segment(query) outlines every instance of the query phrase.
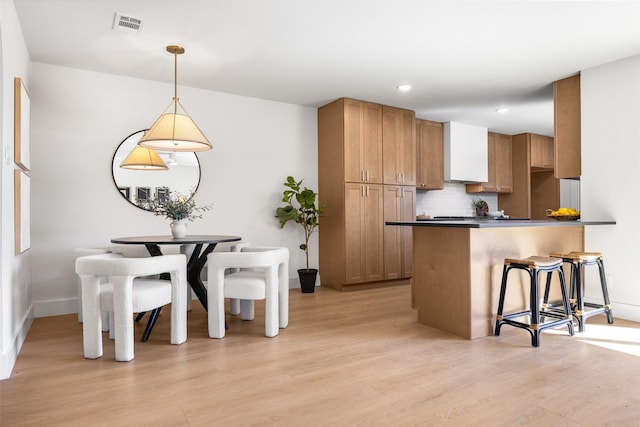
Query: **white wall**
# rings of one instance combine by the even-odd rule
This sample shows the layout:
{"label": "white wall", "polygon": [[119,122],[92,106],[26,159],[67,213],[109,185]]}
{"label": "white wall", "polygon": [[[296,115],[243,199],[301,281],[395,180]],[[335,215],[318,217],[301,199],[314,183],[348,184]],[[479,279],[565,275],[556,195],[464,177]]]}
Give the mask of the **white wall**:
{"label": "white wall", "polygon": [[[607,272],[611,277],[609,288],[615,316],[640,322],[640,278],[637,271],[640,234],[638,215],[640,211],[640,198],[637,189],[640,178],[640,125],[640,55],[584,71],[581,75],[582,121],[582,161],[581,200],[582,216],[586,219],[613,218],[618,222],[615,226],[586,227],[585,239],[586,249],[604,252]],[[587,293],[596,296],[598,290],[589,285]],[[592,275],[586,279],[589,284],[599,283]]]}
{"label": "white wall", "polygon": [[8,378],[33,318],[33,311],[31,303],[31,285],[30,270],[31,250],[19,255],[14,255],[14,205],[13,200],[14,168],[13,148],[14,134],[13,128],[14,118],[14,77],[21,77],[30,90],[29,57],[16,14],[13,2],[0,1],[0,40],[1,58],[0,63],[1,73],[0,92],[1,90],[0,119],[1,138],[0,165],[1,222],[0,231],[1,275],[0,288],[0,379]]}
{"label": "white wall", "polygon": [[[42,64],[32,63],[32,128],[33,150],[32,202],[33,222],[32,236],[33,296],[36,318],[76,311],[76,282],[72,250],[77,247],[109,245],[110,238],[124,236],[169,234],[169,221],[133,206],[122,199],[111,178],[111,163],[113,154],[121,140],[133,132],[150,126],[172,99],[173,85]],[[287,175],[305,179],[305,184],[317,190],[317,109],[182,87],[178,86],[178,94],[182,103],[213,144],[214,150],[198,154],[202,170],[201,184],[194,200],[199,204],[212,204],[212,210],[188,225],[190,234],[223,234],[238,235],[256,245],[287,246],[291,251],[290,277],[297,277],[295,270],[304,264],[303,253],[298,247],[303,237],[302,231],[291,224],[281,231],[275,214]],[[317,235],[311,246],[312,264],[318,266]]]}

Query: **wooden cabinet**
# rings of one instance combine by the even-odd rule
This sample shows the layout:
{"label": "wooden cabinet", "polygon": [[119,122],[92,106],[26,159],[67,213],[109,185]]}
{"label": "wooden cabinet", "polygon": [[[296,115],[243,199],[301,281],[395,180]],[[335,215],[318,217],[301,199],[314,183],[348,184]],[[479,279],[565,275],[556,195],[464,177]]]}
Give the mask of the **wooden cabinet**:
{"label": "wooden cabinet", "polygon": [[[379,281],[384,279],[383,249],[383,223],[384,219],[383,196],[383,186],[379,184],[366,184],[346,183],[345,188],[345,229],[347,236],[345,243],[346,252],[344,261],[346,267],[345,284],[354,284],[373,281]],[[323,269],[321,274],[325,274]]]}
{"label": "wooden cabinet", "polygon": [[346,182],[359,182],[382,183],[382,109],[380,105],[348,99],[342,99],[343,111],[342,124],[344,144],[344,176]]}
{"label": "wooden cabinet", "polygon": [[512,139],[510,135],[500,134],[495,134],[494,142],[495,146],[494,153],[494,174],[496,182],[496,192],[511,192],[513,188],[512,169]]}
{"label": "wooden cabinet", "polygon": [[554,155],[554,177],[559,178],[578,178],[581,174],[581,108],[580,85],[580,74],[554,82]]}
{"label": "wooden cabinet", "polygon": [[415,112],[401,109],[384,106],[382,112],[382,122],[383,166],[384,184],[409,185],[416,185],[416,146],[415,123]]}
{"label": "wooden cabinet", "polygon": [[442,123],[416,119],[416,189],[423,190],[444,189],[444,150],[443,127]]}
{"label": "wooden cabinet", "polygon": [[[341,290],[375,283],[394,284],[409,284],[411,271],[412,254],[410,237],[389,234],[389,243],[385,242],[385,202],[383,176],[389,176],[415,182],[415,113],[404,110],[389,108],[375,104],[343,98],[318,108],[318,172],[319,193],[324,210],[319,231],[319,267],[323,286]],[[391,218],[415,219],[415,185],[403,186],[396,194],[405,196],[388,205]],[[387,113],[385,125],[387,142],[385,150],[386,162],[394,172],[385,175],[383,165],[383,107]],[[385,275],[385,253],[391,257],[389,264],[389,274]],[[392,227],[400,230],[406,227]]]}
{"label": "wooden cabinet", "polygon": [[[411,277],[412,273],[413,248],[412,231],[411,227],[388,226],[384,225],[384,271],[385,279],[395,279]],[[412,186],[404,186],[384,185],[384,221],[415,221],[416,208],[415,203],[416,189]]]}
{"label": "wooden cabinet", "polygon": [[531,159],[533,154],[532,149],[532,142],[537,135],[529,134],[512,135],[512,166],[513,188],[511,193],[498,193],[498,209],[504,210],[506,214],[515,217],[525,217],[533,219],[546,219],[546,209],[555,209],[559,208],[560,192],[560,186],[559,179],[554,178],[552,170],[540,170],[532,167]]}
{"label": "wooden cabinet", "polygon": [[536,171],[550,170],[554,170],[554,139],[551,137],[534,134],[530,134],[531,154],[531,168]]}
{"label": "wooden cabinet", "polygon": [[512,164],[512,141],[510,135],[501,134],[490,132],[488,134],[488,181],[483,183],[466,184],[466,191],[470,193],[483,192],[488,192],[507,193],[513,191]]}

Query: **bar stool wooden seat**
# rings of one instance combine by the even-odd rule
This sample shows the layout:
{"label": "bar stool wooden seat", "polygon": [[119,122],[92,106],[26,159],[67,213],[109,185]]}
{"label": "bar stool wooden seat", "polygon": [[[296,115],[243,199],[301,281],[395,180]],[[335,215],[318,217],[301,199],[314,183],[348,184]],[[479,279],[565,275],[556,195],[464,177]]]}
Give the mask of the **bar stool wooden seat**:
{"label": "bar stool wooden seat", "polygon": [[[536,347],[540,346],[540,333],[546,329],[567,324],[570,336],[574,335],[571,309],[565,279],[562,260],[557,258],[534,256],[522,259],[505,259],[504,263],[498,309],[495,327],[495,336],[500,336],[501,325],[509,325],[527,330],[532,336],[532,346]],[[513,313],[503,314],[507,285],[508,273],[514,269],[523,270],[528,272],[530,279],[530,286],[529,309]],[[551,311],[544,311],[540,309],[539,296],[539,275],[542,271],[547,273],[547,283],[550,283],[552,272],[558,272],[562,298],[563,311],[555,309]],[[544,320],[548,317],[552,319],[541,324],[541,316]],[[519,322],[516,318],[525,318]]]}
{"label": "bar stool wooden seat", "polygon": [[[586,319],[594,315],[602,314],[606,314],[608,323],[613,325],[614,321],[608,293],[602,252],[588,252],[572,251],[568,253],[551,253],[549,257],[560,258],[565,263],[571,264],[570,283],[570,301],[573,315],[576,319],[578,323],[578,328],[580,332],[584,332],[585,328]],[[600,282],[604,304],[589,303],[584,302],[584,266],[598,265]],[[543,306],[552,309],[556,305],[548,303],[550,283],[547,280],[543,302]],[[584,309],[589,307],[589,311]]]}

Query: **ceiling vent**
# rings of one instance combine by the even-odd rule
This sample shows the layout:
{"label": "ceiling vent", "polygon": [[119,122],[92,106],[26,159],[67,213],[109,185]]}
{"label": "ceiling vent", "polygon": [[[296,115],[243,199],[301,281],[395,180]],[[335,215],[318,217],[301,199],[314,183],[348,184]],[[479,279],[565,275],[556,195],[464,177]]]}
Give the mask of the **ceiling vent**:
{"label": "ceiling vent", "polygon": [[129,16],[116,12],[113,27],[114,30],[137,33],[141,28],[144,22],[139,18]]}

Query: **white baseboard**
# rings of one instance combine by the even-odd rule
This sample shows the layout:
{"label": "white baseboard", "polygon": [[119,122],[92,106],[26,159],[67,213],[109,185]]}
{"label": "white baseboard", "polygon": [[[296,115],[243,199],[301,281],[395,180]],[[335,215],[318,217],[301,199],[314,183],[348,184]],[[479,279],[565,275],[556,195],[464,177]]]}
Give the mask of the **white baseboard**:
{"label": "white baseboard", "polygon": [[629,304],[611,303],[614,319],[618,318],[630,321],[636,322],[640,322],[640,306],[630,305]]}
{"label": "white baseboard", "polygon": [[[34,302],[34,313],[36,318],[54,316],[75,313],[78,311],[78,302],[77,298],[69,298],[65,299],[41,301]],[[289,289],[299,289],[300,285],[298,277],[289,277]],[[320,287],[320,276],[319,274],[315,285]],[[196,299],[195,293],[192,292],[192,299]]]}
{"label": "white baseboard", "polygon": [[73,313],[78,313],[78,298],[68,298],[66,299],[39,301],[34,302],[34,313],[36,318],[54,316]]}
{"label": "white baseboard", "polygon": [[11,374],[21,348],[25,340],[34,318],[34,310],[32,305],[25,316],[22,320],[20,328],[13,341],[12,345],[4,352],[0,356],[0,381],[9,378]]}

